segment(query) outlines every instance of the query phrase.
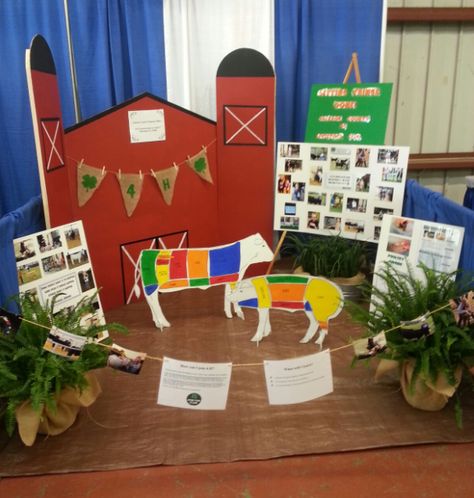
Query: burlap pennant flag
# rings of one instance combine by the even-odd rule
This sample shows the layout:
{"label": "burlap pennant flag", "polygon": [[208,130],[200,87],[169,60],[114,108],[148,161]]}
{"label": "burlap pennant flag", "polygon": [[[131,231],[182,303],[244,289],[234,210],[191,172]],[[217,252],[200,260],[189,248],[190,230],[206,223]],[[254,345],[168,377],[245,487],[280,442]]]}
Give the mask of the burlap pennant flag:
{"label": "burlap pennant flag", "polygon": [[105,170],[93,167],[85,164],[82,160],[77,167],[78,203],[79,207],[81,207],[87,203],[97,190],[105,176]]}
{"label": "burlap pennant flag", "polygon": [[210,172],[209,165],[207,157],[207,151],[205,147],[203,147],[202,151],[192,157],[188,157],[186,162],[190,168],[202,178],[209,183],[213,183],[212,177]]}
{"label": "burlap pennant flag", "polygon": [[167,205],[171,205],[174,193],[174,189],[176,180],[179,170],[178,166],[175,163],[172,167],[156,172],[152,170],[152,174],[157,182],[162,194],[165,201]]}
{"label": "burlap pennant flag", "polygon": [[133,213],[137,205],[140,198],[142,189],[143,181],[143,174],[126,174],[119,171],[116,176],[119,182],[122,195],[126,211],[129,218]]}

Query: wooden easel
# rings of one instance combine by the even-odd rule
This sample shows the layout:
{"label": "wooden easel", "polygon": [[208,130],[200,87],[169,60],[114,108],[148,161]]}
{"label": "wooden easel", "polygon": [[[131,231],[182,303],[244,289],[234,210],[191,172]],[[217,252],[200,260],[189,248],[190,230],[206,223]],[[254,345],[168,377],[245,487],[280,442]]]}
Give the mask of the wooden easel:
{"label": "wooden easel", "polygon": [[[351,61],[349,65],[343,80],[343,84],[346,84],[348,81],[351,73],[354,72],[356,83],[361,83],[361,79],[359,67],[358,62],[358,57],[356,52],[352,53]],[[273,258],[268,267],[266,274],[270,274],[272,270],[278,254],[285,239],[288,230],[284,230],[281,235],[276,248],[275,249]]]}

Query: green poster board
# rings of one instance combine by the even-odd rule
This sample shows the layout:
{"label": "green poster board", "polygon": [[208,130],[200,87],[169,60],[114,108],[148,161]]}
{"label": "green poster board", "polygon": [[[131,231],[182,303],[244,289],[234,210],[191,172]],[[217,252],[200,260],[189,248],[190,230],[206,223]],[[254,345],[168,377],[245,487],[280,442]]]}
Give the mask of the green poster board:
{"label": "green poster board", "polygon": [[312,85],[305,137],[305,142],[334,143],[343,143],[379,145],[384,144],[392,87],[392,83],[383,83],[381,84],[354,84]]}

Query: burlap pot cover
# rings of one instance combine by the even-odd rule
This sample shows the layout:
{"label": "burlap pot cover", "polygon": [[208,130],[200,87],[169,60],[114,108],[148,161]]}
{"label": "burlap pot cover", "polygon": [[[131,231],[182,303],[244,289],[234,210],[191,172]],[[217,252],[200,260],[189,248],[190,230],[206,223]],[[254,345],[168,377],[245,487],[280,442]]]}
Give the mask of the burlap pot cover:
{"label": "burlap pot cover", "polygon": [[16,409],[16,416],[19,432],[21,439],[26,446],[31,446],[34,444],[37,434],[58,435],[62,433],[72,426],[76,418],[81,407],[88,407],[95,401],[101,392],[101,387],[95,376],[88,372],[85,376],[88,382],[88,386],[81,391],[68,387],[63,389],[60,394],[56,396],[56,404],[57,408],[53,411],[44,406],[38,411],[33,409],[30,401],[26,401]]}
{"label": "burlap pot cover", "polygon": [[461,366],[457,368],[455,374],[456,381],[455,385],[451,385],[443,374],[439,374],[435,382],[425,379],[420,373],[417,377],[412,387],[411,384],[415,363],[412,359],[402,363],[400,367],[400,381],[402,392],[407,403],[416,408],[428,411],[437,411],[443,409],[455,392],[461,380],[462,372]]}

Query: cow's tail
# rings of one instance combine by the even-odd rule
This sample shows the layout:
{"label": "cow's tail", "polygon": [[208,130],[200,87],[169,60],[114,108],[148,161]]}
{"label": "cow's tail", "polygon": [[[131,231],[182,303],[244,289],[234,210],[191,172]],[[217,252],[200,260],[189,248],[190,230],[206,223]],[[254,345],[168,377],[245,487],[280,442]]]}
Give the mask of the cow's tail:
{"label": "cow's tail", "polygon": [[135,264],[134,275],[134,285],[133,290],[137,299],[140,298],[141,294],[141,289],[139,283],[139,282],[141,278],[141,268],[140,270],[141,262],[141,253],[140,256],[137,260]]}

